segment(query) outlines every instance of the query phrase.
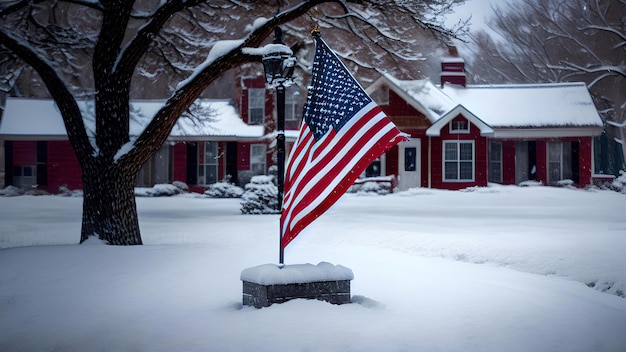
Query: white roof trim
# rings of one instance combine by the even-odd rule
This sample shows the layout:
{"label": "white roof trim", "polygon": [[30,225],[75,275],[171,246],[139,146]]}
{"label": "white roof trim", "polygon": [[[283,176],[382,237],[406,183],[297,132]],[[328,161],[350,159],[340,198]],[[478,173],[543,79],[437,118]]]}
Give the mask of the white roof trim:
{"label": "white roof trim", "polygon": [[[197,113],[205,119],[191,121],[189,118],[181,117],[173,128],[168,139],[172,141],[183,140],[213,140],[218,141],[259,140],[263,138],[264,127],[260,125],[248,125],[242,121],[236,108],[230,104],[230,100],[222,100],[200,99]],[[67,135],[62,117],[53,99],[37,99],[8,97],[6,101],[0,120],[0,137],[13,140],[67,140]],[[164,104],[166,100],[133,100],[131,109],[130,134],[134,136],[140,135],[145,127]],[[93,111],[93,101],[78,101],[88,135],[93,137],[95,127],[95,119]]]}
{"label": "white roof trim", "polygon": [[574,137],[592,137],[600,135],[603,130],[602,128],[590,127],[585,128],[581,127],[553,127],[551,128],[544,127],[540,128],[496,128],[492,138],[500,139],[509,138],[551,138]]}
{"label": "white roof trim", "polygon": [[440,136],[442,128],[459,115],[461,115],[473,124],[479,128],[481,136],[493,136],[494,131],[491,127],[476,116],[468,110],[462,105],[459,104],[454,108],[445,114],[437,121],[430,127],[426,131],[426,135],[430,137],[436,137]]}

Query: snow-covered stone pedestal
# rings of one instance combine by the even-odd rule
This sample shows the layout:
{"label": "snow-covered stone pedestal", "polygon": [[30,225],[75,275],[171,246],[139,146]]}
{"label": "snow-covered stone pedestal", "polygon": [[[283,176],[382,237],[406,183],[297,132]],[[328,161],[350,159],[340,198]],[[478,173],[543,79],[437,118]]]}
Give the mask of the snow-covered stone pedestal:
{"label": "snow-covered stone pedestal", "polygon": [[241,279],[243,283],[243,305],[253,306],[257,308],[267,307],[275,303],[281,303],[298,298],[322,300],[334,304],[341,304],[350,303],[350,282],[354,277],[352,270],[343,266],[322,262],[317,265],[309,264],[286,265],[281,267],[274,264],[266,264],[245,269],[241,273]]}

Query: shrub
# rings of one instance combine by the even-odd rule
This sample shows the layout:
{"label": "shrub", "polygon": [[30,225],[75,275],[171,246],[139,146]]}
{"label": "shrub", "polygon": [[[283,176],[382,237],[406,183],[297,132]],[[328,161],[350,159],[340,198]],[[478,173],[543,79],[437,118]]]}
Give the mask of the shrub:
{"label": "shrub", "polygon": [[280,211],[277,197],[278,195],[278,189],[274,182],[275,178],[272,176],[259,175],[251,177],[251,182],[245,185],[245,192],[242,196],[241,207],[241,212],[244,214],[278,214]]}
{"label": "shrub", "polygon": [[183,193],[186,193],[176,186],[172,184],[157,184],[152,187],[135,187],[135,195],[142,197],[152,197],[171,196]]}
{"label": "shrub", "polygon": [[219,182],[208,186],[204,193],[206,195],[213,198],[240,198],[244,193],[244,189],[231,183],[225,182]]}

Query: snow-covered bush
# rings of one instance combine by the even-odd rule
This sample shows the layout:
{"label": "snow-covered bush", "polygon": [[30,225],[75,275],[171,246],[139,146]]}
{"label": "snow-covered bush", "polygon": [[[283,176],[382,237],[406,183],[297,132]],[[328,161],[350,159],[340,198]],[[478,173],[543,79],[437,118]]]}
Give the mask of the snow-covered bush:
{"label": "snow-covered bush", "polygon": [[185,193],[189,192],[189,186],[185,183],[181,181],[173,181],[172,184],[173,185],[178,188]]}
{"label": "snow-covered bush", "polygon": [[620,170],[619,175],[619,176],[612,181],[610,188],[618,192],[625,193],[626,193],[626,171],[624,170]]}
{"label": "snow-covered bush", "polygon": [[244,194],[244,189],[238,186],[228,182],[219,182],[208,186],[204,193],[206,195],[213,198],[239,198]]}
{"label": "snow-covered bush", "polygon": [[384,195],[392,193],[395,180],[395,176],[379,176],[375,177],[369,177],[357,179],[353,185],[347,190],[347,193],[351,193],[374,194]]}
{"label": "snow-covered bush", "polygon": [[244,214],[276,214],[280,212],[277,198],[278,194],[278,187],[274,184],[275,180],[274,176],[257,175],[252,177],[249,183],[245,185],[245,192],[242,196],[241,207],[241,212]]}
{"label": "snow-covered bush", "polygon": [[10,185],[1,190],[0,188],[0,196],[9,197],[19,196],[24,194],[24,190],[21,189],[17,187]]}
{"label": "snow-covered bush", "polygon": [[43,189],[38,188],[38,186],[34,186],[30,189],[25,191],[24,195],[38,196],[42,196],[49,195],[51,194],[47,191]]}
{"label": "snow-covered bush", "polygon": [[66,186],[68,185],[61,185],[63,186],[59,186],[58,193],[59,196],[70,197],[82,197],[83,195],[83,191],[81,190],[71,190]]}
{"label": "snow-covered bush", "polygon": [[391,193],[392,183],[390,182],[380,182],[369,181],[362,183],[357,183],[353,185],[348,189],[347,193],[367,194],[371,194],[386,195]]}
{"label": "snow-covered bush", "polygon": [[565,179],[557,181],[556,185],[560,187],[571,188],[575,188],[574,183],[574,181],[570,179]]}
{"label": "snow-covered bush", "polygon": [[519,187],[532,187],[543,186],[543,183],[539,181],[531,180],[526,180],[528,181],[523,181],[518,184]]}
{"label": "snow-covered bush", "polygon": [[152,197],[171,196],[183,193],[186,193],[178,187],[172,184],[157,184],[152,187],[135,187],[135,195],[142,197]]}

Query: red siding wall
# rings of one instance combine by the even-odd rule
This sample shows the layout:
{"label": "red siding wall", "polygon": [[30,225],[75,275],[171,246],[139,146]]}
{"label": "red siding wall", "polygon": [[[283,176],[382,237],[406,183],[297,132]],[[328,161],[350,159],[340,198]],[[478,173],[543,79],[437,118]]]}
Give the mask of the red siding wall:
{"label": "red siding wall", "polygon": [[250,168],[250,143],[238,143],[238,151],[237,170],[249,170]]}
{"label": "red siding wall", "polygon": [[515,184],[516,173],[515,156],[515,141],[502,141],[502,183],[505,185],[510,185]]}
{"label": "red siding wall", "polygon": [[179,142],[174,145],[173,150],[173,180],[177,181],[186,182],[187,178],[187,163],[186,144],[183,142]]}
{"label": "red siding wall", "polygon": [[65,185],[70,189],[83,189],[82,178],[82,172],[74,151],[69,141],[48,141],[47,159],[48,183],[47,190],[52,193],[58,192],[59,186]]}
{"label": "red siding wall", "polygon": [[399,149],[397,145],[395,145],[386,152],[385,157],[386,155],[386,160],[385,175],[398,175]]}
{"label": "red siding wall", "polygon": [[592,148],[593,142],[593,137],[580,137],[579,140],[579,176],[580,186],[584,186],[592,184],[592,178],[593,172],[592,168],[593,158]]}
{"label": "red siding wall", "polygon": [[36,165],[37,161],[37,141],[13,141],[13,166],[21,166]]}

